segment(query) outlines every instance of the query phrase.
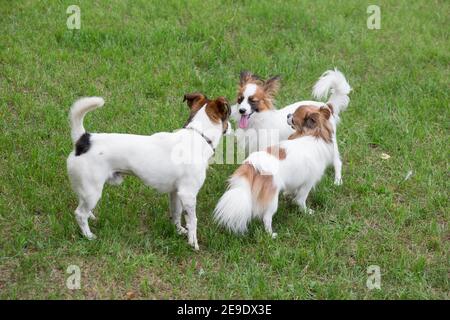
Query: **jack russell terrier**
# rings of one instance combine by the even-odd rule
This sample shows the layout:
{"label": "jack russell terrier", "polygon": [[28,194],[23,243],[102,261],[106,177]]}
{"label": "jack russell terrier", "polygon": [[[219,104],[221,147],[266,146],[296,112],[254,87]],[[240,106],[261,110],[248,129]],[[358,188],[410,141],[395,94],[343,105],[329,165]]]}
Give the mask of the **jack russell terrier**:
{"label": "jack russell terrier", "polygon": [[[229,104],[223,96],[211,101],[202,93],[193,93],[183,96],[190,109],[189,119],[183,128],[175,132],[160,132],[149,136],[111,133],[87,133],[83,126],[83,119],[86,113],[104,105],[104,100],[99,97],[82,98],[74,103],[70,111],[71,136],[74,147],[67,160],[67,169],[73,189],[78,196],[79,204],[75,211],[75,216],[83,235],[90,239],[96,238],[89,228],[88,219],[95,218],[92,211],[101,197],[105,182],[116,185],[122,183],[124,175],[135,175],[148,185],[163,193],[169,193],[171,218],[180,234],[187,234],[189,243],[198,251],[196,205],[197,195],[205,180],[208,162],[221,138],[230,128],[228,120],[230,113]],[[185,210],[186,230],[182,225],[180,218]]]}

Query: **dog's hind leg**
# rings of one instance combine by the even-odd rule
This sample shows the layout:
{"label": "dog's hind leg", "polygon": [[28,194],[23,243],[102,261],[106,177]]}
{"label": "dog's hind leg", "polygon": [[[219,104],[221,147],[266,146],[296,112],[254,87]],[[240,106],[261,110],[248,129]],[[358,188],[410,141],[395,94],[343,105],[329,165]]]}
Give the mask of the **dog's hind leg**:
{"label": "dog's hind leg", "polygon": [[305,185],[303,186],[299,189],[295,198],[296,203],[299,205],[302,210],[309,214],[313,214],[315,212],[311,209],[307,208],[306,204],[306,200],[309,194],[309,193],[313,186],[313,185],[308,184],[310,185]]}
{"label": "dog's hind leg", "polygon": [[272,225],[272,220],[273,216],[276,212],[278,207],[278,195],[276,195],[269,205],[267,209],[264,211],[263,216],[263,221],[266,232],[273,238],[277,238],[277,233],[273,232]]}
{"label": "dog's hind leg", "polygon": [[199,250],[199,247],[197,237],[197,228],[196,205],[196,193],[194,193],[188,189],[186,190],[181,189],[178,193],[179,198],[183,207],[186,212],[186,217],[185,215],[187,229],[188,233],[188,243],[193,246],[195,250]]}
{"label": "dog's hind leg", "polygon": [[83,201],[80,201],[80,203],[75,211],[75,217],[83,235],[90,240],[94,239],[97,237],[90,231],[88,220],[90,216],[90,212],[86,210],[86,206]]}
{"label": "dog's hind leg", "polygon": [[342,180],[342,162],[340,158],[339,150],[338,148],[336,135],[334,136],[333,147],[333,154],[334,152],[333,159],[333,163],[335,174],[334,184],[338,186],[342,185],[343,181]]}
{"label": "dog's hind leg", "polygon": [[183,209],[182,204],[178,196],[176,191],[169,193],[169,199],[170,213],[172,221],[175,225],[179,234],[187,234],[187,230],[182,226],[181,221],[182,213]]}
{"label": "dog's hind leg", "polygon": [[90,188],[89,192],[83,192],[83,195],[79,194],[79,204],[75,212],[76,221],[80,227],[82,234],[90,240],[97,238],[91,231],[89,227],[88,219],[92,218],[96,219],[92,212],[101,196],[102,192],[103,184],[97,186],[97,188],[93,187]]}

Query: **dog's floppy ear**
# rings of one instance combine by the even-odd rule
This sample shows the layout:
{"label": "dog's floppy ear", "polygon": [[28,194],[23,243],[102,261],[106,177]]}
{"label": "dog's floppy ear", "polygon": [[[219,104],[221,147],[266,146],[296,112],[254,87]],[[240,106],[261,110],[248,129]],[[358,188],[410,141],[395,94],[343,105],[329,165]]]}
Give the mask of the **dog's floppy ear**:
{"label": "dog's floppy ear", "polygon": [[222,97],[219,97],[212,101],[209,101],[206,108],[206,113],[210,119],[212,121],[216,123],[225,122],[227,121],[231,112],[231,110],[228,102],[226,98]]}
{"label": "dog's floppy ear", "polygon": [[251,81],[255,81],[260,80],[259,76],[253,74],[249,71],[241,71],[240,76],[240,86],[244,86],[247,83]]}
{"label": "dog's floppy ear", "polygon": [[196,92],[197,93],[189,93],[185,94],[183,98],[183,102],[187,101],[186,102],[190,109],[197,108],[199,108],[206,102],[207,98],[204,94]]}
{"label": "dog's floppy ear", "polygon": [[280,76],[277,75],[270,78],[266,81],[265,82],[263,87],[265,92],[271,96],[274,96],[277,92],[279,88],[280,84]]}
{"label": "dog's floppy ear", "polygon": [[324,115],[327,120],[330,118],[331,114],[331,110],[326,106],[321,106],[323,107],[320,107],[319,111]]}
{"label": "dog's floppy ear", "polygon": [[304,126],[310,129],[313,129],[317,127],[318,126],[319,118],[320,114],[317,112],[312,112],[314,113],[310,113],[305,117],[304,122]]}
{"label": "dog's floppy ear", "polygon": [[219,97],[215,100],[218,108],[218,110],[221,115],[221,117],[222,121],[226,121],[229,117],[231,113],[231,109],[228,100],[224,97]]}

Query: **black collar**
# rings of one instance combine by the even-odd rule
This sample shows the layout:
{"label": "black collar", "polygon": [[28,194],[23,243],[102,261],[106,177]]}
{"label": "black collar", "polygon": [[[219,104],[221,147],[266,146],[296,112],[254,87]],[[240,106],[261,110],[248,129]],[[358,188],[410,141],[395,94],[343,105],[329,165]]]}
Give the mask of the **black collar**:
{"label": "black collar", "polygon": [[201,136],[209,145],[213,151],[214,153],[215,151],[215,149],[211,140],[212,139],[210,139],[206,136],[199,130],[197,128],[191,127],[187,127],[184,129],[188,129],[192,130],[200,135],[201,135]]}

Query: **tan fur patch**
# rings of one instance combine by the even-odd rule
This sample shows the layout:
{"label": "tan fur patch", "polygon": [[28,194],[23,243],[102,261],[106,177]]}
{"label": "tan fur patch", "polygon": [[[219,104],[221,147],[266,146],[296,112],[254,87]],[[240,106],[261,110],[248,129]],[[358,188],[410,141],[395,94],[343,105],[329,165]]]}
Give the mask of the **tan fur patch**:
{"label": "tan fur patch", "polygon": [[255,107],[259,112],[261,112],[274,109],[273,102],[274,96],[277,92],[279,88],[279,77],[277,76],[271,78],[265,81],[247,71],[241,73],[240,81],[238,89],[238,93],[237,98],[238,104],[242,100],[243,94],[247,85],[250,84],[255,84],[257,87],[255,94],[249,98],[249,103]]}
{"label": "tan fur patch", "polygon": [[268,94],[259,86],[258,86],[255,93],[252,97],[254,102],[259,104],[258,105],[258,109],[260,113],[261,112],[269,110],[274,109],[273,102],[273,97]]}
{"label": "tan fur patch", "polygon": [[329,121],[330,116],[332,111],[328,107],[319,107],[306,105],[304,106],[299,106],[294,113],[292,121],[294,126],[297,130],[287,139],[292,140],[304,136],[310,135],[322,139],[328,143],[332,143],[332,138],[333,130]]}
{"label": "tan fur patch", "polygon": [[236,170],[233,176],[238,177],[244,177],[249,183],[251,187],[252,194],[256,199],[259,204],[263,206],[267,206],[272,200],[276,193],[276,188],[273,182],[273,175],[263,175],[257,172],[255,168],[250,164],[244,163]]}
{"label": "tan fur patch", "polygon": [[286,159],[286,150],[283,148],[278,147],[280,146],[269,146],[266,150],[266,152],[276,157],[280,160],[282,160]]}
{"label": "tan fur patch", "polygon": [[[273,98],[266,93],[261,85],[255,82],[251,82],[256,84],[257,86],[255,94],[249,97],[249,103],[254,105],[258,110],[258,112],[261,112],[269,110],[275,109],[273,105]],[[238,94],[238,99],[237,97],[238,102],[242,99],[244,91],[245,91],[246,85],[242,86],[244,87],[239,87]]]}
{"label": "tan fur patch", "polygon": [[215,103],[216,102],[210,102],[206,107],[205,111],[208,116],[212,122],[216,123],[220,123],[221,121],[221,115]]}
{"label": "tan fur patch", "polygon": [[198,111],[209,101],[206,96],[201,93],[188,93],[190,94],[185,94],[184,97],[183,101],[186,101],[190,109],[190,114],[188,118],[183,127],[186,127],[192,120]]}
{"label": "tan fur patch", "polygon": [[210,120],[215,123],[222,123],[223,131],[224,133],[228,127],[228,120],[231,110],[228,101],[224,97],[220,97],[212,101],[208,101],[205,111]]}

